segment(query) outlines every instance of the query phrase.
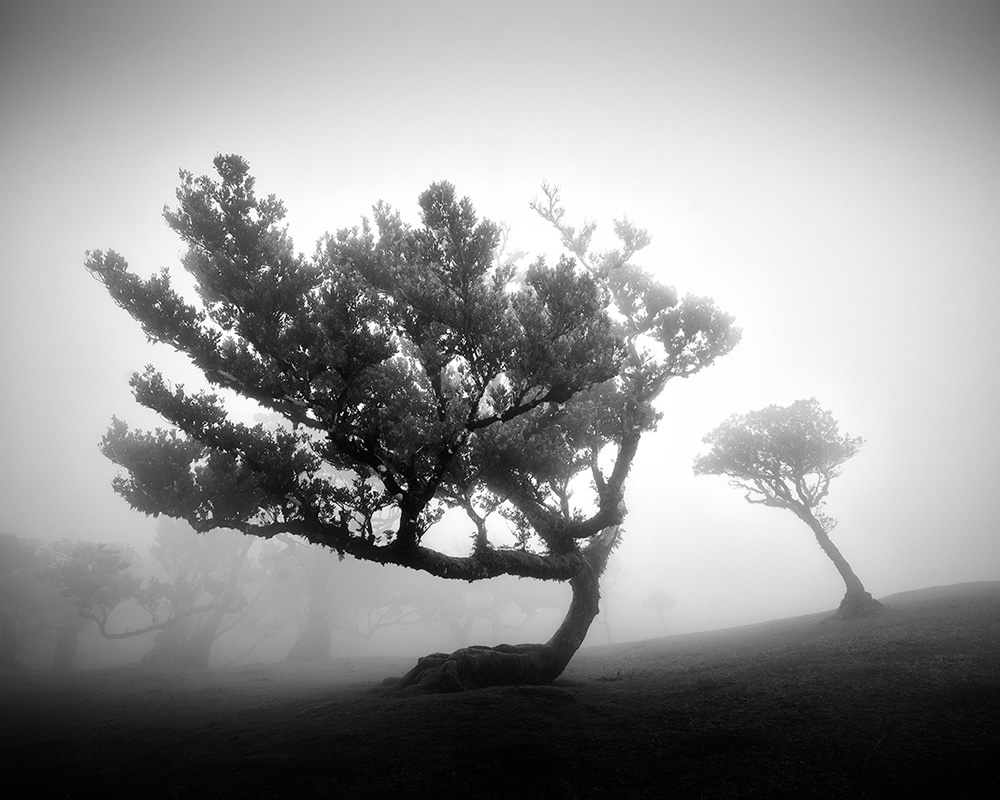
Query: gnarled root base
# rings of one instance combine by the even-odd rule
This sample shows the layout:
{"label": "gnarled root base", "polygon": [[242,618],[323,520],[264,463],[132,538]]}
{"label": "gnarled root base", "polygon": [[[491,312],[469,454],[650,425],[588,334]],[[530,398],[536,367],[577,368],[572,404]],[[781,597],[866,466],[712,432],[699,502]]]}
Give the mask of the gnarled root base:
{"label": "gnarled root base", "polygon": [[472,646],[458,650],[450,654],[436,653],[421,658],[413,669],[400,679],[391,679],[382,684],[388,693],[402,695],[457,692],[493,686],[528,685],[550,684],[563,671],[555,647],[547,644],[526,644],[514,645],[502,644],[495,647]]}
{"label": "gnarled root base", "polygon": [[830,619],[841,620],[857,619],[871,616],[883,610],[884,606],[867,592],[860,594],[848,592],[844,597],[837,611]]}

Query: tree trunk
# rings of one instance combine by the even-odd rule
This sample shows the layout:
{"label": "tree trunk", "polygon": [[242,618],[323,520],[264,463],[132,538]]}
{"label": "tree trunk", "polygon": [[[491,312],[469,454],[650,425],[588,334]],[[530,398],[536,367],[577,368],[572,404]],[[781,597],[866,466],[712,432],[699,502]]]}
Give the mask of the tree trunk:
{"label": "tree trunk", "polygon": [[323,660],[329,660],[331,655],[332,635],[332,626],[329,602],[324,596],[310,596],[305,629],[298,637],[286,657],[286,661]]}
{"label": "tree trunk", "polygon": [[472,623],[472,619],[467,615],[459,616],[450,615],[443,618],[456,643],[461,647],[468,646],[470,638],[470,632]]}
{"label": "tree trunk", "polygon": [[219,629],[226,615],[232,612],[237,596],[240,575],[253,541],[248,535],[245,542],[231,564],[228,583],[222,595],[210,609],[196,621],[184,622],[161,631],[152,650],[142,659],[143,663],[163,663],[177,666],[203,669],[209,667],[212,646],[220,634]]}
{"label": "tree trunk", "polygon": [[872,615],[883,607],[865,588],[837,547],[833,543],[821,522],[805,508],[797,514],[810,526],[821,549],[832,560],[846,585],[846,593],[835,616],[842,619],[856,618]]}
{"label": "tree trunk", "polygon": [[197,626],[192,636],[188,641],[184,656],[184,664],[193,668],[206,669],[210,666],[211,649],[219,634],[219,630],[227,611],[220,609],[215,609],[207,613]]}
{"label": "tree trunk", "polygon": [[185,665],[188,643],[193,636],[196,629],[196,621],[194,617],[188,616],[159,631],[154,638],[154,643],[151,649],[142,657],[141,662],[146,665]]}
{"label": "tree trunk", "polygon": [[305,625],[286,657],[286,661],[329,660],[331,655],[332,635],[332,600],[329,589],[331,573],[323,567],[323,562],[315,557],[315,553],[299,558],[307,580],[307,604]]}
{"label": "tree trunk", "polygon": [[19,643],[17,636],[17,624],[14,615],[0,609],[0,670],[9,670],[17,668],[16,656]]}
{"label": "tree trunk", "polygon": [[608,603],[607,596],[601,598],[600,605],[601,609],[601,613],[596,622],[604,627],[608,645],[613,643],[613,636],[609,618]]}
{"label": "tree trunk", "polygon": [[53,672],[66,673],[72,671],[74,657],[79,647],[79,639],[80,635],[90,621],[74,616],[57,630],[56,641],[53,663],[51,668]]}
{"label": "tree trunk", "polygon": [[551,683],[561,674],[583,642],[592,623],[599,612],[599,579],[607,557],[606,552],[593,560],[589,559],[586,567],[569,582],[573,592],[571,605],[561,625],[546,644],[501,644],[494,647],[472,646],[460,649],[450,654],[436,653],[420,659],[415,667],[401,679],[387,682],[387,689],[396,694],[412,694],[454,692],[499,685],[543,685]]}

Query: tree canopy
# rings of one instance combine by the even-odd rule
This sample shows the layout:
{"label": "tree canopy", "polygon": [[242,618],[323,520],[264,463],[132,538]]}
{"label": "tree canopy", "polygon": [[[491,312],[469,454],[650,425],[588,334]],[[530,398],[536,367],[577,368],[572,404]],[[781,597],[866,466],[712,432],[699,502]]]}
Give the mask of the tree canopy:
{"label": "tree canopy", "polygon": [[800,507],[818,512],[824,504],[832,479],[839,475],[841,466],[858,452],[864,441],[861,437],[840,434],[838,424],[830,412],[823,409],[815,398],[797,401],[786,407],[772,405],[760,410],[734,415],[702,440],[711,446],[710,452],[696,459],[694,469],[696,474],[728,475],[733,485],[745,491],[748,502],[789,509]]}
{"label": "tree canopy", "polygon": [[[670,379],[690,377],[726,353],[740,340],[732,319],[704,297],[680,297],[630,261],[650,238],[626,220],[615,224],[621,248],[599,253],[591,249],[592,223],[578,231],[566,224],[557,189],[546,185],[535,209],[554,226],[569,253],[550,263],[540,257],[523,269],[517,258],[503,256],[501,228],[479,216],[448,182],[434,184],[419,196],[421,223],[413,227],[382,202],[373,207],[372,219],[323,237],[311,259],[296,253],[283,222],[285,207],[273,196],[258,198],[247,162],[234,154],[214,159],[218,179],[182,172],[177,208],[164,210],[167,222],[189,247],[181,263],[195,278],[201,303],[191,303],[174,290],[167,270],[143,280],[114,251],[88,253],[87,268],[141,325],[149,340],[167,344],[189,357],[214,390],[190,392],[170,384],[152,365],[131,377],[136,401],[162,415],[171,427],[141,432],[115,418],[101,445],[105,455],[124,469],[113,489],[143,513],[183,518],[199,532],[224,527],[267,538],[285,532],[362,559],[407,566],[448,578],[474,580],[504,574],[572,581],[590,571],[598,577],[621,531],[625,482],[640,440],[661,418],[653,403]],[[474,528],[467,556],[448,555],[424,544],[423,537],[448,508],[464,509]],[[254,401],[287,421],[278,427],[250,426],[229,417],[223,400],[227,391]],[[516,543],[501,543],[511,527]]]}

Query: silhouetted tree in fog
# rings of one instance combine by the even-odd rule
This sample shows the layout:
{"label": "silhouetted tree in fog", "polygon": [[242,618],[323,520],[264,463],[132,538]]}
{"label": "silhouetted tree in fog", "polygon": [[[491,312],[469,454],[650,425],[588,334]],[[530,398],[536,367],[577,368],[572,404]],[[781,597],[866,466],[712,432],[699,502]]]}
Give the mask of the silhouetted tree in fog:
{"label": "silhouetted tree in fog", "polygon": [[642,600],[643,607],[653,610],[657,615],[665,634],[669,632],[665,619],[664,614],[677,606],[677,601],[673,596],[661,589],[653,589]]}
{"label": "silhouetted tree in fog", "polygon": [[65,602],[63,618],[58,625],[57,639],[53,668],[58,671],[70,671],[79,643],[80,634],[94,621],[104,638],[115,639],[134,637],[164,627],[156,624],[135,630],[111,631],[108,626],[109,617],[119,606],[131,600],[140,601],[145,599],[143,581],[134,569],[138,558],[134,549],[128,546],[75,540],[61,540],[50,546],[51,564],[45,574],[55,585]]}
{"label": "silhouetted tree in fog", "polygon": [[40,585],[42,581],[40,574],[45,565],[38,545],[34,542],[10,533],[0,533],[0,669],[12,669],[18,666],[17,655],[26,640],[45,626],[45,621],[40,608],[39,593],[44,590]]}
{"label": "silhouetted tree in fog", "polygon": [[319,548],[290,538],[280,538],[281,549],[275,553],[269,554],[267,559],[275,574],[275,578],[297,590],[294,594],[299,603],[292,616],[297,630],[297,636],[286,657],[290,661],[329,659],[331,654],[336,573],[337,560]]}
{"label": "silhouetted tree in fog", "polygon": [[843,617],[863,616],[877,611],[881,606],[868,592],[828,535],[837,523],[822,511],[833,478],[839,475],[841,466],[858,452],[864,439],[840,433],[837,421],[813,399],[797,401],[788,407],[773,405],[760,410],[733,416],[704,438],[711,451],[695,460],[695,474],[722,474],[730,476],[732,485],[744,491],[747,502],[790,510],[810,528],[823,551],[834,563],[848,589],[837,613]]}
{"label": "silhouetted tree in fog", "polygon": [[254,540],[235,531],[220,531],[210,537],[197,535],[185,525],[160,525],[150,552],[167,575],[167,580],[153,580],[151,584],[162,600],[158,615],[165,616],[163,630],[158,633],[152,649],[143,659],[143,663],[163,663],[186,667],[209,667],[212,644],[228,629],[222,625],[225,618],[242,610],[248,602],[240,581],[247,557]]}
{"label": "silhouetted tree in fog", "polygon": [[[149,339],[168,344],[187,356],[213,386],[254,401],[288,420],[284,428],[249,427],[230,418],[219,393],[184,391],[151,367],[131,378],[136,399],[171,422],[171,430],[137,431],[116,419],[102,442],[103,453],[125,469],[113,488],[141,512],[185,519],[199,532],[228,527],[263,538],[286,532],[362,560],[411,567],[446,579],[472,581],[505,574],[570,582],[574,597],[564,622],[547,643],[464,649],[423,659],[400,684],[400,690],[451,690],[489,684],[548,683],[561,673],[582,642],[598,610],[600,576],[621,534],[626,479],[643,433],[654,430],[660,417],[653,404],[670,379],[690,377],[732,349],[740,336],[731,319],[705,298],[680,298],[630,261],[650,238],[625,220],[615,223],[620,248],[603,253],[591,249],[592,223],[578,231],[566,224],[557,191],[549,186],[535,208],[558,232],[569,253],[550,265],[540,258],[522,271],[514,259],[497,254],[502,235],[447,183],[436,183],[420,196],[421,224],[412,228],[383,203],[374,208],[374,221],[324,237],[311,260],[296,254],[282,221],[286,210],[275,197],[258,198],[245,160],[221,155],[214,161],[219,180],[182,173],[178,209],[165,212],[167,222],[190,247],[182,262],[196,281],[202,303],[192,306],[174,291],[166,271],[143,280],[115,252],[89,252],[86,267],[140,324]],[[423,537],[448,507],[464,510],[475,529],[467,555],[449,555],[428,546]],[[399,513],[396,527],[377,531],[371,521],[389,507]],[[499,512],[517,528],[514,541],[488,523]]]}

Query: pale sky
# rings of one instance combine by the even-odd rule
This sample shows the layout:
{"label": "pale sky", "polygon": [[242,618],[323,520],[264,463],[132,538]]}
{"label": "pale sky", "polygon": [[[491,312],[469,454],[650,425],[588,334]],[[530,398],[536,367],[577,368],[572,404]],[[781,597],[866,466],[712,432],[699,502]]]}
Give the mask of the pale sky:
{"label": "pale sky", "polygon": [[694,477],[690,467],[705,434],[732,413],[813,396],[867,444],[832,487],[827,512],[841,521],[833,538],[873,595],[971,580],[1000,580],[1000,540],[993,481],[1000,440],[1000,358],[1000,3],[982,1],[596,2],[23,2],[0,3],[0,373],[2,377],[0,529],[23,536],[145,542],[154,526],[110,491],[114,468],[96,449],[113,413],[147,427],[158,421],[134,404],[127,383],[130,373],[153,361],[175,380],[193,380],[175,354],[151,344],[82,267],[86,249],[117,249],[140,275],[177,264],[181,245],[162,222],[181,168],[204,174],[216,153],[238,152],[250,161],[261,191],[284,199],[297,248],[309,253],[322,232],[354,224],[381,198],[416,222],[416,197],[433,180],[453,181],[485,217],[510,223],[515,247],[554,251],[556,239],[527,207],[544,179],[560,184],[570,216],[596,218],[606,231],[623,214],[649,230],[654,244],[636,260],[684,293],[708,294],[739,319],[744,341],[712,369],[664,392],[662,431],[644,441],[629,485],[627,533],[614,592],[620,635],[641,634],[634,599],[657,587],[677,596],[676,630],[735,624],[835,608],[843,593],[841,580],[802,524],[787,512],[748,505],[722,478]]}

